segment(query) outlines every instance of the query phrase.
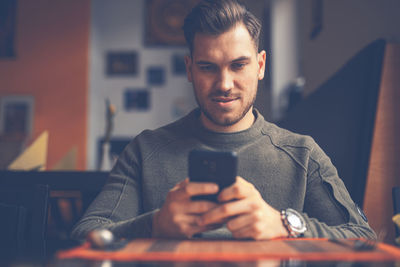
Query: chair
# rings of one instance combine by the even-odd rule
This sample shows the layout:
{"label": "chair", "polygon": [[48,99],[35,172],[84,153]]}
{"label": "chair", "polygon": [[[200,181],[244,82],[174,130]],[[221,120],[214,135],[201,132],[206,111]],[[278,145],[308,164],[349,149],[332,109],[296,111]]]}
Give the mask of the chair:
{"label": "chair", "polygon": [[1,216],[0,225],[0,258],[12,260],[17,259],[27,259],[44,260],[46,256],[46,249],[45,238],[47,223],[49,189],[48,185],[42,185],[38,184],[31,187],[21,186],[2,186],[0,189],[0,212]]}
{"label": "chair", "polygon": [[280,123],[282,127],[300,133],[311,135],[330,157],[354,201],[363,208],[365,213],[368,217],[370,226],[381,236],[385,236],[383,242],[392,243],[395,235],[392,221],[391,198],[391,191],[394,186],[400,186],[399,180],[400,168],[399,162],[400,156],[400,121],[398,117],[398,103],[400,99],[400,91],[397,87],[400,83],[400,45],[381,40],[377,40],[363,49],[352,58],[335,74],[306,98],[295,106]]}
{"label": "chair", "polygon": [[282,120],[278,122],[280,126],[298,133],[311,135],[328,155],[338,170],[340,177],[345,184],[353,199],[359,206],[363,206],[365,187],[369,164],[371,145],[373,134],[377,101],[380,89],[382,66],[386,43],[384,40],[377,40],[364,48],[354,56],[330,78],[306,98],[293,107]]}
{"label": "chair", "polygon": [[[393,207],[394,215],[399,214],[400,214],[400,187],[393,187],[392,189]],[[400,236],[400,228],[396,225],[395,224],[396,236],[398,239]]]}
{"label": "chair", "polygon": [[[76,241],[69,238],[69,231],[72,227],[80,218],[89,205],[101,190],[108,176],[108,172],[70,171],[47,171],[43,172],[33,171],[14,171],[0,170],[0,203],[17,206],[25,206],[3,201],[2,192],[4,191],[8,192],[10,187],[13,190],[22,186],[25,188],[34,188],[38,185],[44,185],[48,186],[48,198],[45,199],[48,204],[48,209],[44,211],[50,214],[48,221],[42,223],[48,228],[41,233],[46,235],[45,243],[46,247],[46,253],[42,253],[36,252],[36,255],[45,255],[50,258],[58,249],[65,249],[76,245]],[[59,200],[67,200],[76,203],[81,203],[76,210],[72,210],[72,220],[68,221],[63,221],[62,214],[54,208]],[[0,225],[3,217],[0,210]],[[4,243],[0,240],[0,250]],[[0,229],[0,239],[3,235]],[[44,203],[41,207],[47,206]],[[44,213],[43,217],[48,217]]]}

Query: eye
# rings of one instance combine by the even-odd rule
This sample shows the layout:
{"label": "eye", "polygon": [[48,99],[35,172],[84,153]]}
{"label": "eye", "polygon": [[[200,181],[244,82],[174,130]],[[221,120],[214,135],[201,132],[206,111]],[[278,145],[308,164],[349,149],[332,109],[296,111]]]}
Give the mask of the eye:
{"label": "eye", "polygon": [[216,67],[214,65],[210,64],[201,64],[203,65],[199,65],[199,69],[204,72],[212,72],[216,70]]}
{"label": "eye", "polygon": [[244,68],[247,64],[248,63],[238,62],[234,62],[236,63],[232,63],[232,65],[231,65],[233,70],[240,70]]}

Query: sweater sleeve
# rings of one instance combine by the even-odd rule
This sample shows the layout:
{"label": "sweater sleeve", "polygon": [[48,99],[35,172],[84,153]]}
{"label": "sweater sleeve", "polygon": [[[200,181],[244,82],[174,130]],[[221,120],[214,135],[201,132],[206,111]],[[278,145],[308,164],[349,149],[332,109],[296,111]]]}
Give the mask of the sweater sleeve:
{"label": "sweater sleeve", "polygon": [[89,207],[82,218],[75,226],[70,236],[75,239],[84,239],[91,230],[102,228],[111,230],[117,238],[151,237],[152,231],[152,218],[156,210],[143,213],[143,209],[142,204],[140,154],[134,140],[126,148],[119,158],[102,190]]}
{"label": "sweater sleeve", "polygon": [[306,237],[352,238],[353,237],[362,237],[370,239],[376,239],[376,234],[368,224],[367,219],[359,207],[352,200],[343,182],[339,177],[336,169],[329,158],[316,143],[314,147],[311,151],[309,159],[307,173],[307,187],[303,215],[307,225]]}

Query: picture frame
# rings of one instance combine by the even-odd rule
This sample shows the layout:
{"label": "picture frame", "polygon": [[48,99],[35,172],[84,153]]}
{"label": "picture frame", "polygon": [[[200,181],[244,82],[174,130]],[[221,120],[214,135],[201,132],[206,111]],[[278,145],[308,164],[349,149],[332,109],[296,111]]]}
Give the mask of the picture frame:
{"label": "picture frame", "polygon": [[132,111],[146,111],[150,109],[151,92],[146,88],[129,88],[125,90],[123,98],[124,107],[125,111],[129,112]]}
{"label": "picture frame", "polygon": [[17,8],[17,1],[13,0],[2,0],[0,3],[0,59],[12,59],[16,57],[15,44],[16,18]]}
{"label": "picture frame", "polygon": [[145,45],[150,46],[185,46],[186,44],[182,28],[185,17],[200,0],[146,0],[146,22],[144,23],[145,27]]}
{"label": "picture frame", "polygon": [[106,74],[109,76],[137,76],[139,73],[139,54],[135,51],[119,51],[115,52],[113,51],[106,54]]}
{"label": "picture frame", "polygon": [[183,53],[176,53],[172,55],[172,60],[171,58],[172,64],[172,66],[173,74],[179,76],[183,75],[182,76],[186,75],[186,68],[185,59],[185,54]]}
{"label": "picture frame", "polygon": [[160,86],[164,85],[166,77],[165,73],[165,69],[161,66],[152,66],[147,68],[147,84],[153,86]]}
{"label": "picture frame", "polygon": [[0,134],[3,136],[13,137],[17,139],[21,138],[22,139],[32,135],[33,129],[34,107],[34,96],[5,96],[0,98]]}

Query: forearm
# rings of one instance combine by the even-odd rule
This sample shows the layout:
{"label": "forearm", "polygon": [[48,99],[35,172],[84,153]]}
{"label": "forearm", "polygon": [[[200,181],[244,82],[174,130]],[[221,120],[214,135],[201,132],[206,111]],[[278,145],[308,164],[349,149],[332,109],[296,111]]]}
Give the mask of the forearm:
{"label": "forearm", "polygon": [[121,221],[115,222],[105,217],[97,216],[87,216],[78,223],[74,228],[70,236],[74,239],[80,240],[85,239],[88,233],[96,229],[106,229],[110,230],[114,234],[116,238],[126,238],[130,239],[135,238],[148,238],[152,236],[152,224],[153,216],[157,210],[145,213],[136,217]]}
{"label": "forearm", "polygon": [[309,173],[308,180],[307,191],[304,208],[305,215],[304,216],[307,221],[308,229],[306,236],[311,237],[346,238],[353,238],[362,237],[370,239],[375,239],[376,235],[369,225],[366,217],[356,203],[354,203],[342,180],[340,179],[336,170],[326,155],[317,147],[313,150],[313,154],[310,158],[308,169]]}
{"label": "forearm", "polygon": [[304,237],[309,237],[322,238],[320,237],[329,238],[357,238],[376,239],[376,234],[367,224],[363,224],[350,222],[334,226],[330,226],[325,223],[321,222],[314,218],[309,218],[306,214],[302,214],[306,222],[307,227],[307,231],[305,232]]}

